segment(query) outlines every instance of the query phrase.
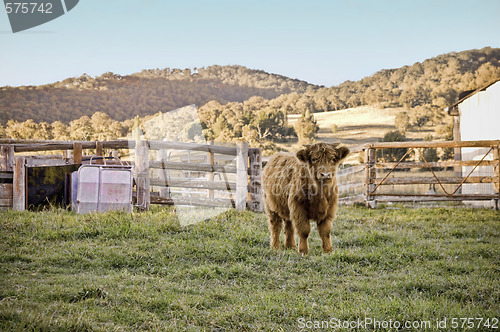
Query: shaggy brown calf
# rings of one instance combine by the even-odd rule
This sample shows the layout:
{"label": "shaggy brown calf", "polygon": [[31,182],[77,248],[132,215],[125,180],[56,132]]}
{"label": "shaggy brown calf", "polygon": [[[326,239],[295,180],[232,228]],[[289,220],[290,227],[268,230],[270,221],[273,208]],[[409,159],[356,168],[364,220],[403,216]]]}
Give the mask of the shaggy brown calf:
{"label": "shaggy brown calf", "polygon": [[322,240],[323,251],[329,253],[332,249],[330,235],[333,220],[337,212],[338,192],[335,175],[338,165],[349,153],[349,149],[345,147],[338,147],[338,144],[317,143],[312,145],[306,145],[294,154],[280,153],[273,156],[264,169],[263,178],[265,205],[268,218],[270,233],[270,246],[274,249],[281,249],[280,236],[283,220],[285,224],[285,247],[290,248],[296,248],[295,231],[299,237],[298,253],[307,254],[309,250],[308,239],[311,227],[310,220],[316,221],[319,234]]}

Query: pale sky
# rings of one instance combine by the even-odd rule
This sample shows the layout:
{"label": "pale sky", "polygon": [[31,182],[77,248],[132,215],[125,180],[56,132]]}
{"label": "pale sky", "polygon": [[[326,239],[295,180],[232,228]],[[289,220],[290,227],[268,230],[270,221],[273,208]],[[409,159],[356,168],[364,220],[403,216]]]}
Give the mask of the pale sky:
{"label": "pale sky", "polygon": [[74,9],[53,21],[26,31],[12,34],[5,8],[0,8],[0,86],[36,85],[50,83],[86,73],[94,77],[108,71],[123,75],[154,68],[189,68],[215,65],[241,65],[304,80],[314,84],[330,86],[339,84],[346,80],[355,81],[382,69],[397,68],[448,52],[482,48],[487,46],[500,47],[500,0],[429,0],[421,1],[411,0],[280,1],[264,0],[241,1],[231,0],[191,1],[142,0],[81,0]]}

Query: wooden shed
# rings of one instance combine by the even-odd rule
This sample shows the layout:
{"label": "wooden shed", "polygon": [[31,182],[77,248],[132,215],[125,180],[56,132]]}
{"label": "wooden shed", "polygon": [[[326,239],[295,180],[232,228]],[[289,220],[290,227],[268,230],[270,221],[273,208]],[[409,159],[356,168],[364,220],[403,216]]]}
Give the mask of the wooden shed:
{"label": "wooden shed", "polygon": [[[487,85],[476,90],[462,92],[459,96],[459,100],[447,109],[447,113],[454,117],[454,130],[453,132],[455,141],[489,140],[496,140],[500,139],[500,80],[496,80]],[[478,148],[460,148],[455,150],[455,159],[464,161],[477,160],[494,160],[494,155],[498,153],[498,149]],[[488,194],[499,193],[498,183],[479,183],[475,184],[465,184],[461,193],[468,194]],[[472,174],[475,176],[490,176],[497,175],[499,171],[499,164],[488,166],[477,167]],[[462,174],[468,174],[473,168],[472,166],[462,167]]]}

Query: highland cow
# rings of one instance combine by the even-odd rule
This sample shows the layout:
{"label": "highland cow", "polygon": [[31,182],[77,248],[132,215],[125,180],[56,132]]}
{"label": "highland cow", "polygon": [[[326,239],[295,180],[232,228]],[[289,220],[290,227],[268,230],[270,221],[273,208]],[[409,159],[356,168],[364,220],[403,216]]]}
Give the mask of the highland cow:
{"label": "highland cow", "polygon": [[268,219],[270,234],[270,246],[274,249],[281,249],[280,234],[284,221],[285,248],[296,248],[295,233],[299,236],[298,252],[304,254],[309,252],[308,238],[311,229],[310,220],[316,221],[318,232],[321,238],[323,251],[328,252],[332,251],[330,235],[333,220],[336,216],[338,201],[338,192],[335,175],[338,165],[349,153],[349,149],[338,144],[319,143],[303,146],[296,154],[280,153],[273,156],[264,169],[263,178],[265,206]]}

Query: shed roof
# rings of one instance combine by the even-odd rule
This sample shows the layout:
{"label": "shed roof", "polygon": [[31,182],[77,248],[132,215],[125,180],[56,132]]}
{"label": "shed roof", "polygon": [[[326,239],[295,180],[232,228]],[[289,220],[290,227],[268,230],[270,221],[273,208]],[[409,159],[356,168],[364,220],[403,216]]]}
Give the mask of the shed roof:
{"label": "shed roof", "polygon": [[454,116],[458,116],[459,114],[458,113],[457,106],[464,101],[479,92],[484,91],[489,87],[494,84],[500,81],[500,79],[498,79],[491,82],[486,85],[474,90],[468,94],[467,94],[456,102],[450,106],[445,109],[445,110],[448,114],[449,115]]}

